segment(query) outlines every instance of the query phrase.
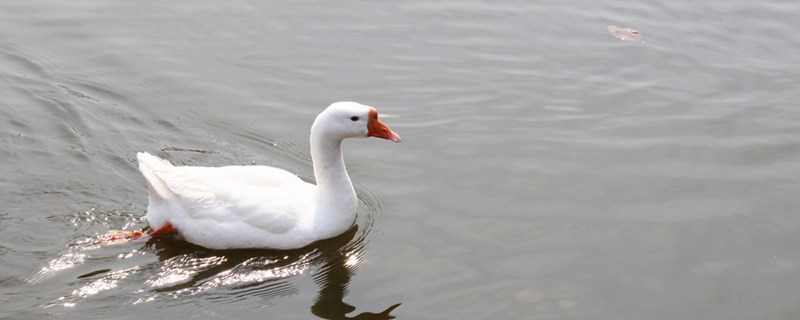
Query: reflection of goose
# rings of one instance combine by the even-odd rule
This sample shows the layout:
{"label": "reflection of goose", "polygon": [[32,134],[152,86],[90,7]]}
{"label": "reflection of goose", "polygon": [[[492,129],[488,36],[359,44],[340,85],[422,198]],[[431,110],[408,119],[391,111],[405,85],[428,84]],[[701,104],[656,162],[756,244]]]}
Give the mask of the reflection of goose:
{"label": "reflection of goose", "polygon": [[[311,312],[321,318],[333,320],[358,319],[365,320],[394,319],[390,313],[401,304],[397,303],[378,313],[366,312],[350,317],[345,315],[357,309],[343,301],[353,272],[346,265],[349,257],[358,255],[363,238],[356,238],[359,227],[355,226],[345,233],[334,238],[317,242],[313,245],[299,250],[283,251],[261,250],[208,250],[168,238],[152,240],[148,243],[158,249],[159,259],[163,262],[182,257],[190,257],[195,260],[207,259],[217,257],[223,262],[195,274],[190,280],[173,286],[157,289],[157,291],[175,291],[200,287],[210,283],[220,283],[226,281],[215,281],[221,276],[229,276],[247,278],[248,274],[270,269],[275,270],[283,269],[293,264],[308,264],[317,265],[318,269],[313,277],[320,287],[317,298],[311,308]],[[294,290],[287,278],[269,279],[255,283],[246,283],[235,287],[249,295],[278,296]],[[282,257],[274,263],[260,265],[247,262]],[[252,268],[243,269],[245,265]]]}
{"label": "reflection of goose", "polygon": [[362,320],[376,320],[395,319],[390,313],[396,308],[400,306],[400,303],[395,304],[378,313],[366,312],[361,313],[350,318],[345,314],[355,311],[356,308],[344,302],[343,299],[346,293],[352,274],[351,270],[346,266],[347,257],[338,250],[332,251],[323,251],[324,264],[320,269],[320,273],[315,276],[315,280],[320,286],[319,295],[311,309],[312,313],[319,317],[326,319],[335,320],[357,319]]}
{"label": "reflection of goose", "polygon": [[356,195],[345,166],[341,146],[344,138],[373,136],[399,142],[401,138],[378,119],[377,109],[352,102],[338,102],[331,105],[319,114],[311,127],[310,142],[316,185],[307,183],[288,171],[266,166],[249,166],[203,167],[174,166],[167,161],[146,153],[138,153],[139,168],[147,181],[149,189],[149,204],[146,217],[149,224],[154,230],[151,236],[176,232],[189,242],[212,249],[256,248],[297,249],[319,240],[331,238],[348,230],[355,222]]}
{"label": "reflection of goose", "polygon": [[[163,269],[175,268],[174,273],[187,274],[188,269],[204,261],[218,261],[214,264],[208,264],[198,272],[192,274],[191,278],[171,286],[159,287],[156,291],[174,291],[186,288],[194,288],[223,283],[225,277],[242,279],[255,278],[256,281],[244,281],[240,283],[229,283],[234,289],[252,285],[263,287],[259,291],[271,296],[271,291],[274,287],[294,289],[289,281],[294,274],[289,274],[280,270],[292,269],[292,266],[307,266],[318,263],[323,252],[331,250],[344,250],[349,252],[358,249],[346,249],[360,244],[364,235],[358,233],[357,225],[343,234],[333,238],[317,242],[310,246],[295,250],[245,249],[231,250],[214,250],[201,247],[170,237],[163,237],[150,239],[147,244],[156,250]],[[263,271],[270,271],[283,276],[258,278],[253,276]],[[173,265],[170,261],[187,261],[181,265]],[[303,272],[306,268],[298,269],[298,274]]]}

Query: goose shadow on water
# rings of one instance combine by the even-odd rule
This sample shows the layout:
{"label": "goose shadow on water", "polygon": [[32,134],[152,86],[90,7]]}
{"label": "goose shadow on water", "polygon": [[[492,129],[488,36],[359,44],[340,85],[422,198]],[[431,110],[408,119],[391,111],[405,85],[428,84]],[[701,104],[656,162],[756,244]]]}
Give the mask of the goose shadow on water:
{"label": "goose shadow on water", "polygon": [[158,292],[176,292],[182,290],[189,290],[220,276],[233,276],[246,277],[254,274],[265,273],[269,275],[264,281],[259,281],[256,275],[256,281],[247,282],[235,288],[241,293],[273,296],[285,294],[286,290],[292,290],[291,284],[286,281],[287,276],[293,275],[293,270],[301,270],[310,265],[318,266],[312,276],[313,280],[319,287],[318,295],[309,310],[320,318],[333,320],[350,319],[368,320],[395,319],[390,313],[402,304],[397,303],[379,312],[362,312],[352,316],[347,316],[357,308],[344,302],[358,256],[363,252],[364,239],[359,236],[357,225],[345,233],[335,238],[316,242],[304,248],[290,251],[262,250],[212,250],[197,246],[172,238],[151,239],[146,245],[156,250],[160,263],[165,264],[177,258],[190,257],[194,260],[214,259],[222,262],[194,274],[190,280],[171,286],[161,287],[154,290]]}

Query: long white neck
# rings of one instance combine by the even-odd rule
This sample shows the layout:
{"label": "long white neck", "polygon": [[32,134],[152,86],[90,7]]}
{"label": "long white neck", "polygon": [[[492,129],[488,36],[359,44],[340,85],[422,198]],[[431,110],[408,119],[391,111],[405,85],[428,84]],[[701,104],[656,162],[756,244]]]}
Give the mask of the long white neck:
{"label": "long white neck", "polygon": [[348,229],[355,222],[357,199],[353,186],[345,166],[342,150],[342,139],[325,135],[316,122],[312,127],[310,141],[311,153],[317,187],[317,195],[314,222],[315,233],[325,238],[333,237]]}

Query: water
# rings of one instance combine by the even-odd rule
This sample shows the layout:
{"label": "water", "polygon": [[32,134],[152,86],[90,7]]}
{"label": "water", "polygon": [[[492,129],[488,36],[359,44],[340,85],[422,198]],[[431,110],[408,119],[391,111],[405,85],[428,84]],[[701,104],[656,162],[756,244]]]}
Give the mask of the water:
{"label": "water", "polygon": [[[800,80],[800,4],[795,1],[674,1],[661,3],[632,1],[407,2],[387,4],[360,2],[270,4],[248,1],[6,1],[0,5],[0,156],[0,319],[121,319],[173,317],[205,319],[258,318],[303,319],[385,318],[384,309],[399,319],[796,319],[800,313],[800,256],[795,245],[800,239],[800,177],[800,93],[795,86]],[[272,164],[311,178],[306,132],[313,118],[327,103],[351,99],[376,106],[405,141],[397,145],[376,140],[347,142],[346,159],[362,200],[358,230],[308,249],[294,252],[250,251],[216,252],[175,241],[96,247],[91,240],[111,230],[141,228],[146,201],[144,182],[136,170],[135,151],[148,151],[188,165]],[[607,33],[609,24],[641,31],[641,42],[620,41]]]}

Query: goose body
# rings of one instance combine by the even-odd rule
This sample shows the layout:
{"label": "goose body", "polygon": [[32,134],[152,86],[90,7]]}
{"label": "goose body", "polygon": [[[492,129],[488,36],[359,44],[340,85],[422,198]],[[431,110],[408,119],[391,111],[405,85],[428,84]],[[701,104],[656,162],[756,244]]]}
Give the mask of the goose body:
{"label": "goose body", "polygon": [[233,166],[215,167],[175,166],[167,161],[143,152],[137,154],[139,169],[147,182],[149,198],[146,218],[152,230],[168,230],[176,232],[189,242],[212,249],[256,248],[289,249],[301,248],[315,241],[334,237],[348,230],[355,223],[357,198],[345,166],[342,151],[342,139],[372,136],[399,142],[400,138],[378,119],[377,110],[354,102],[339,102],[331,105],[318,115],[311,129],[310,144],[316,184],[305,182],[296,175],[283,169],[266,166]]}

